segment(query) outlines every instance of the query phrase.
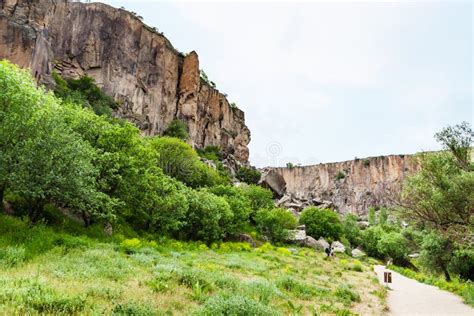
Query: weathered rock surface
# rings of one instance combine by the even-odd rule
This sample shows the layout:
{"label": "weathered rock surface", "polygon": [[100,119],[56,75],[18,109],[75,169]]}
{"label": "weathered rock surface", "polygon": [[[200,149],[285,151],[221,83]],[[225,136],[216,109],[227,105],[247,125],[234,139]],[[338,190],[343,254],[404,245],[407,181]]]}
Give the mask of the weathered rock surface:
{"label": "weathered rock surface", "polygon": [[321,250],[325,250],[325,249],[329,248],[330,245],[329,244],[324,238],[320,237],[317,241],[316,247]]}
{"label": "weathered rock surface", "polygon": [[361,250],[357,248],[355,250],[354,248],[351,252],[352,257],[359,258],[366,256],[366,253]]}
{"label": "weathered rock surface", "polygon": [[333,252],[344,253],[346,249],[344,245],[340,242],[338,241],[334,241],[331,245]]}
{"label": "weathered rock surface", "polygon": [[283,197],[278,202],[280,206],[297,208],[299,210],[310,205],[317,205],[321,207],[333,207],[341,213],[352,213],[364,216],[370,206],[391,206],[398,198],[404,178],[420,169],[418,165],[411,155],[390,155],[349,161],[288,168],[284,167],[263,169],[267,174],[271,174],[272,178],[279,179],[278,192]]}
{"label": "weathered rock surface", "polygon": [[38,81],[50,87],[53,83],[51,75],[54,70],[66,77],[91,76],[104,91],[116,99],[121,106],[115,115],[132,121],[147,135],[161,134],[173,119],[180,118],[188,124],[190,137],[189,142],[198,149],[212,144],[220,146],[224,153],[232,155],[240,162],[247,163],[249,154],[247,146],[250,140],[250,132],[245,123],[244,114],[241,110],[232,108],[224,95],[200,79],[198,55],[194,52],[184,55],[176,50],[167,39],[153,28],[147,26],[132,13],[100,3],[88,4],[63,0],[28,1],[24,0],[0,0],[0,59],[6,58],[22,67],[30,68],[32,73]]}

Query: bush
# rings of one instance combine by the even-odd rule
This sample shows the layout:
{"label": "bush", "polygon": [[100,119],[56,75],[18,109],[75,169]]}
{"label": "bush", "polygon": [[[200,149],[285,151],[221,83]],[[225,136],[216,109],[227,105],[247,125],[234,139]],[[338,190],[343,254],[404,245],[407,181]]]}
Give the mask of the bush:
{"label": "bush", "polygon": [[343,285],[344,286],[340,286],[334,291],[335,296],[339,298],[345,305],[349,305],[353,302],[360,302],[361,300],[360,296],[356,291],[352,290],[349,286]]}
{"label": "bush", "polygon": [[347,214],[344,219],[342,223],[342,234],[346,237],[350,244],[352,248],[354,248],[361,244],[361,231],[357,223],[357,216],[353,214]]}
{"label": "bush", "polygon": [[433,231],[424,236],[423,241],[421,247],[420,259],[420,263],[430,271],[438,273],[444,273],[447,281],[450,281],[450,276],[448,270],[448,266],[452,258],[453,254],[453,248],[451,242],[446,238]]}
{"label": "bush", "polygon": [[238,179],[243,182],[250,184],[258,184],[259,180],[260,180],[261,174],[257,169],[249,167],[243,166],[241,166],[237,172],[236,175],[237,179]]}
{"label": "bush", "polygon": [[114,308],[112,312],[112,315],[143,316],[150,316],[157,315],[156,311],[150,306],[146,304],[133,302],[129,302],[125,303],[117,304]]}
{"label": "bush", "polygon": [[321,209],[314,207],[308,207],[302,212],[299,220],[300,224],[304,224],[306,227],[306,233],[316,239],[321,237],[328,238],[333,240],[337,240],[341,236],[342,232],[342,225],[339,217],[337,213],[330,209]]}
{"label": "bush", "polygon": [[229,231],[233,216],[231,209],[225,199],[205,191],[201,191],[189,190],[188,195],[189,208],[186,218],[186,222],[182,230],[183,236],[189,239],[200,240],[210,243],[214,241],[218,241],[225,237],[227,232]]}
{"label": "bush", "polygon": [[17,265],[21,263],[25,260],[26,256],[25,255],[26,252],[24,247],[18,246],[19,247],[12,246],[10,246],[3,249],[0,249],[0,265],[3,265],[7,267],[12,267]]}
{"label": "bush", "polygon": [[202,309],[198,313],[198,315],[214,316],[225,315],[253,315],[257,316],[278,315],[278,313],[270,307],[264,305],[252,299],[239,295],[232,294],[234,295],[220,295],[214,296],[207,300]]}
{"label": "bush", "polygon": [[295,228],[297,224],[297,220],[292,213],[284,209],[276,208],[271,210],[263,209],[259,210],[255,217],[256,224],[258,229],[260,233],[266,236],[273,242],[282,242],[288,239],[289,235],[289,230]]}
{"label": "bush", "polygon": [[252,211],[249,199],[244,194],[242,189],[237,187],[220,185],[210,189],[209,191],[214,194],[222,197],[226,200],[230,207],[231,211],[233,215],[227,231],[230,235],[235,235],[241,232],[248,225],[249,221],[249,217]]}
{"label": "bush", "polygon": [[335,176],[335,179],[338,180],[344,179],[346,176],[344,172],[342,171],[338,171]]}
{"label": "bush", "polygon": [[408,254],[408,249],[407,244],[404,237],[400,233],[394,232],[388,232],[390,233],[383,234],[377,244],[377,249],[380,255],[392,258],[396,262],[401,262],[405,259]]}
{"label": "bush", "polygon": [[54,90],[55,95],[63,99],[68,102],[79,104],[87,108],[92,108],[95,113],[99,115],[104,115],[111,117],[114,109],[118,108],[118,105],[113,98],[104,93],[95,83],[93,78],[86,76],[79,79],[69,79],[65,80],[59,75],[53,72],[53,79],[55,80],[56,86]]}
{"label": "bush", "polygon": [[362,231],[362,238],[361,243],[364,249],[369,256],[378,258],[382,259],[383,257],[379,250],[378,245],[379,242],[382,238],[385,233],[381,226],[372,226]]}
{"label": "bush", "polygon": [[210,160],[216,162],[221,158],[220,147],[218,146],[206,146],[205,148],[201,149],[197,149],[197,153],[202,157],[208,160]]}
{"label": "bush", "polygon": [[252,185],[246,185],[241,187],[244,195],[249,199],[251,209],[252,209],[251,219],[253,220],[258,210],[263,209],[270,209],[274,207],[273,196],[271,191],[260,186],[251,184]]}
{"label": "bush", "polygon": [[[453,257],[449,265],[449,269],[455,274],[459,275],[459,277],[465,280],[469,280],[474,281],[474,249],[470,248],[461,248],[455,250]],[[473,294],[473,302],[474,300],[474,292]]]}
{"label": "bush", "polygon": [[185,142],[175,138],[167,137],[155,137],[150,141],[152,147],[159,153],[158,165],[163,171],[166,174],[194,188],[206,186],[211,186],[227,182],[228,180],[221,177],[216,170],[200,161],[196,152]]}
{"label": "bush", "polygon": [[176,119],[172,121],[171,122],[167,128],[164,133],[164,135],[171,137],[177,138],[183,141],[187,139],[189,135],[188,134],[187,127],[186,123],[180,120]]}

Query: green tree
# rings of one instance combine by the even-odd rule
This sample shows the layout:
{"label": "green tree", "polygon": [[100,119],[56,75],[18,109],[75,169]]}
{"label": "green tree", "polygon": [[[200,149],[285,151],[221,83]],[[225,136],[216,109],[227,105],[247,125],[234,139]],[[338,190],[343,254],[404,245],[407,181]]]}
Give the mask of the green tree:
{"label": "green tree", "polygon": [[404,237],[400,233],[396,232],[389,232],[382,235],[377,244],[377,249],[380,255],[392,258],[394,262],[403,263],[403,262],[408,254],[408,249],[406,241]]}
{"label": "green tree", "polygon": [[382,238],[385,232],[381,226],[371,226],[366,229],[362,231],[362,235],[361,244],[362,246],[369,256],[378,258],[382,259],[383,255],[381,254],[378,246],[379,242]]}
{"label": "green tree", "polygon": [[337,213],[330,209],[321,209],[314,207],[308,207],[302,212],[299,220],[300,224],[304,224],[306,226],[306,230],[307,234],[317,239],[320,237],[328,238],[333,240],[337,240],[341,236],[343,227],[342,226],[341,221]]}
{"label": "green tree", "polygon": [[297,226],[297,221],[293,214],[286,210],[278,208],[272,209],[262,209],[258,211],[255,217],[255,221],[258,229],[260,233],[266,236],[273,242],[282,242],[288,239],[289,235],[289,230],[293,229]]}
{"label": "green tree", "polygon": [[436,140],[442,144],[445,149],[450,151],[453,155],[458,166],[465,171],[473,171],[472,164],[470,157],[471,147],[473,143],[474,136],[474,132],[468,122],[461,122],[463,123],[453,126],[449,126],[443,129],[439,132],[435,134]]}
{"label": "green tree", "polygon": [[238,170],[236,174],[236,178],[243,182],[247,183],[248,184],[258,184],[259,180],[260,180],[261,174],[257,169],[251,167],[241,166]]}
{"label": "green tree", "polygon": [[185,223],[181,232],[183,237],[196,240],[202,240],[208,243],[221,240],[226,236],[226,232],[233,216],[232,212],[228,204],[223,197],[219,197],[203,190],[189,190],[187,196],[189,207],[187,214]]}
{"label": "green tree", "polygon": [[168,175],[194,188],[206,186],[211,186],[227,182],[229,180],[220,176],[216,170],[200,161],[197,153],[187,144],[179,139],[168,137],[155,137],[150,140],[150,144],[159,155],[158,166]]}
{"label": "green tree", "polygon": [[434,272],[440,272],[444,273],[446,280],[448,281],[452,280],[448,271],[448,266],[453,256],[453,246],[452,242],[448,239],[437,233],[433,231],[424,236],[421,248],[421,254],[420,258],[421,262],[425,267]]}
{"label": "green tree", "polygon": [[357,223],[358,219],[357,215],[351,214],[347,214],[344,218],[342,222],[342,233],[347,239],[353,248],[359,245],[361,241],[361,232],[359,227]]}
{"label": "green tree", "polygon": [[368,212],[368,221],[370,226],[375,226],[377,223],[375,212],[375,208],[373,207],[369,207]]}
{"label": "green tree", "polygon": [[249,217],[252,211],[251,206],[251,202],[244,193],[242,189],[237,187],[226,185],[221,185],[213,187],[208,191],[218,196],[224,197],[229,205],[232,212],[232,219],[229,225],[227,230],[228,234],[232,235],[236,235],[241,232],[249,223]]}
{"label": "green tree", "polygon": [[273,195],[271,191],[260,186],[251,184],[253,185],[246,185],[242,186],[242,190],[244,194],[249,200],[252,211],[250,215],[251,220],[253,221],[255,220],[255,216],[258,210],[263,209],[270,209],[274,208]]}
{"label": "green tree", "polygon": [[388,212],[386,208],[384,207],[382,207],[379,212],[378,217],[378,222],[380,225],[384,225],[387,224],[388,216]]}
{"label": "green tree", "polygon": [[179,139],[185,141],[189,136],[186,123],[178,119],[176,119],[172,121],[171,122],[166,130],[165,129],[164,135],[171,137],[174,137]]}

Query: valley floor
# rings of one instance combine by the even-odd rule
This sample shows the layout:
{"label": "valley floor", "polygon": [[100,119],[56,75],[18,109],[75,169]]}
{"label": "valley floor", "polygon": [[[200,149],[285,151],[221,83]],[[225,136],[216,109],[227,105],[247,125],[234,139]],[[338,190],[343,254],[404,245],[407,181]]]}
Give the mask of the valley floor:
{"label": "valley floor", "polygon": [[[62,233],[57,235],[46,227],[37,227],[13,239],[15,232],[0,232],[0,314],[74,314],[99,315],[103,314],[132,315],[222,315],[226,311],[233,315],[355,315],[382,315],[384,308],[385,289],[378,281],[372,267],[374,260],[360,262],[343,254],[327,259],[325,255],[306,248],[276,247],[266,244],[258,248],[250,248],[249,244],[235,243],[215,244],[210,248],[203,244],[167,240],[160,243],[133,239],[106,242],[83,236],[73,236]],[[28,254],[31,249],[46,249],[30,258]]]}

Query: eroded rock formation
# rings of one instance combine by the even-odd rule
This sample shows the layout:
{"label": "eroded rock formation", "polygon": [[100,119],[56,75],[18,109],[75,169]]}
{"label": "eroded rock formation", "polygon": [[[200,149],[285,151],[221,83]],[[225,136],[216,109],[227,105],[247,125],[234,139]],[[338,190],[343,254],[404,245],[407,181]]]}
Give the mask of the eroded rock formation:
{"label": "eroded rock formation", "polygon": [[132,13],[100,3],[87,4],[62,0],[27,1],[23,0],[0,0],[0,59],[5,58],[23,67],[28,67],[38,81],[50,87],[53,83],[51,77],[53,70],[66,77],[91,76],[104,91],[115,98],[121,105],[116,115],[134,122],[147,135],[161,134],[174,118],[183,119],[188,125],[190,137],[189,142],[199,149],[209,145],[218,145],[227,154],[233,156],[242,163],[247,163],[249,154],[247,146],[250,140],[250,132],[245,123],[244,114],[241,110],[232,108],[224,95],[200,79],[198,55],[194,52],[185,55],[177,51],[163,35],[145,24]]}
{"label": "eroded rock formation", "polygon": [[417,171],[419,167],[412,155],[391,155],[333,163],[329,163],[299,167],[266,168],[266,172],[277,173],[284,179],[286,190],[279,202],[280,205],[299,211],[309,205],[321,205],[325,207],[333,207],[342,213],[350,212],[355,214],[364,215],[370,206],[388,206],[393,205],[399,195],[403,181],[407,176]]}

